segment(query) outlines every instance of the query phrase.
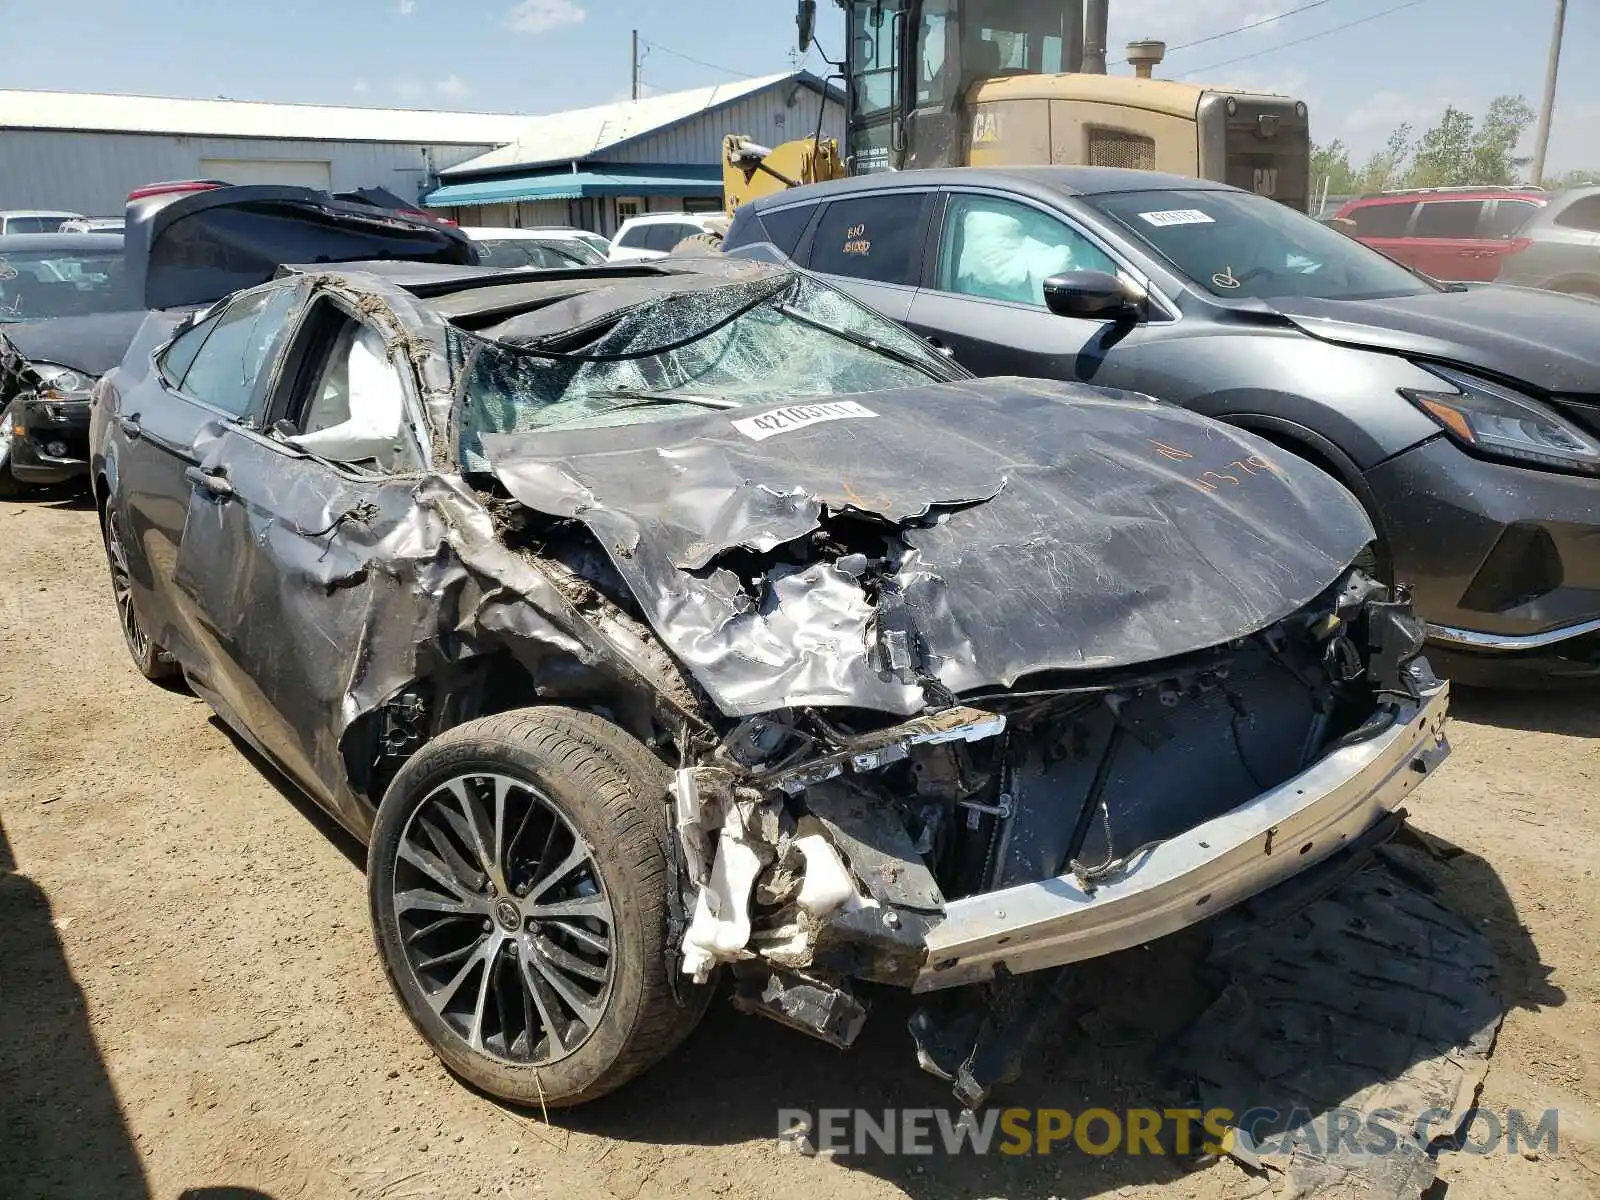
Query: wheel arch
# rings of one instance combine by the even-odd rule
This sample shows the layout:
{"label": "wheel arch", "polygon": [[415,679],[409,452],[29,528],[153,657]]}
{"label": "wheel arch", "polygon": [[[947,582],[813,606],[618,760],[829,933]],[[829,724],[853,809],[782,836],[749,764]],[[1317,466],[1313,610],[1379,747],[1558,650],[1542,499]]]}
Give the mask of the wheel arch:
{"label": "wheel arch", "polygon": [[[554,672],[570,685],[554,692],[548,682],[541,682],[511,647],[502,645],[464,662],[448,663],[412,678],[390,692],[386,700],[352,719],[340,737],[340,751],[348,787],[375,810],[393,777],[411,756],[432,740],[470,721],[523,709],[547,707],[574,710],[605,720],[644,746],[666,766],[666,761],[655,748],[673,730],[662,705],[641,681],[631,687],[625,678],[601,673],[573,659],[561,661]],[[408,742],[400,749],[391,745],[390,736],[396,733],[397,714],[403,711],[411,696],[422,700],[425,712],[414,731],[399,730]]]}
{"label": "wheel arch", "polygon": [[1224,421],[1256,434],[1281,449],[1307,460],[1340,482],[1362,505],[1377,534],[1379,563],[1389,566],[1387,526],[1375,493],[1357,464],[1331,440],[1297,423],[1266,414],[1229,414]]}

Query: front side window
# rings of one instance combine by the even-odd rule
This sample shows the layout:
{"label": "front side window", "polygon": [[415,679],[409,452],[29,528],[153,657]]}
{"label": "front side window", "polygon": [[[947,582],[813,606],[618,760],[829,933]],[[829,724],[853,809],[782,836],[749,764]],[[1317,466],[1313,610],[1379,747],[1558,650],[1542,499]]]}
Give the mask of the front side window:
{"label": "front side window", "polygon": [[796,275],[685,294],[619,311],[588,344],[560,359],[518,352],[516,333],[503,329],[500,344],[455,330],[453,353],[467,363],[461,424],[463,464],[472,470],[484,464],[480,438],[487,433],[603,427],[690,416],[706,411],[838,397],[963,378],[966,374],[931,352],[918,339],[844,295],[808,277]]}
{"label": "front side window", "polygon": [[295,446],[333,462],[363,466],[383,472],[420,466],[407,434],[405,389],[400,369],[378,330],[338,314],[330,303],[317,316],[318,321],[332,320],[338,331],[326,340],[326,356],[313,376],[299,412],[288,419],[298,432],[288,440]]}
{"label": "front side window", "polygon": [[648,239],[652,226],[646,225],[634,225],[623,231],[615,243],[617,246],[627,249],[648,249]]}
{"label": "front side window", "polygon": [[1484,205],[1483,201],[1429,201],[1422,204],[1415,226],[1414,237],[1431,239],[1470,239],[1476,237],[1479,221]]}
{"label": "front side window", "polygon": [[811,243],[810,268],[827,274],[891,284],[912,284],[918,279],[923,212],[929,193],[891,193],[834,201],[824,212]]}
{"label": "front side window", "polygon": [[1269,198],[1235,191],[1174,190],[1119,193],[1082,198],[1164,259],[1199,288],[1221,299],[1300,297],[1334,300],[1382,298],[1422,294],[1438,290],[1395,262],[1311,218]]}
{"label": "front side window", "polygon": [[[294,306],[295,290],[292,286],[278,286],[241,297],[216,317],[188,332],[186,339],[209,325],[202,343],[175,384],[183,393],[236,417],[245,414],[278,339]],[[172,355],[183,339],[179,339],[164,358],[164,374],[174,366]]]}
{"label": "front side window", "polygon": [[1116,272],[1116,263],[1085,237],[1055,217],[1030,206],[998,197],[957,195],[950,198],[941,241],[940,290],[981,298],[1044,306],[1044,281],[1053,276],[1074,271]]}

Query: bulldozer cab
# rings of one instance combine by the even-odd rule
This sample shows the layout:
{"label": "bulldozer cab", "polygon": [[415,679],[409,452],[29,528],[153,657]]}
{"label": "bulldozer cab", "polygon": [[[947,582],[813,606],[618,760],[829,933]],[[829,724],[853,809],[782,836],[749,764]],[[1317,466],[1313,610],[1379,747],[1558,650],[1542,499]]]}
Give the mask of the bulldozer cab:
{"label": "bulldozer cab", "polygon": [[1305,210],[1310,198],[1310,136],[1305,105],[1292,99],[1148,78],[1105,75],[1105,0],[885,0],[836,0],[846,11],[847,44],[845,70],[849,103],[845,164],[851,175],[886,170],[975,165],[1076,164],[1162,170],[1226,182]]}

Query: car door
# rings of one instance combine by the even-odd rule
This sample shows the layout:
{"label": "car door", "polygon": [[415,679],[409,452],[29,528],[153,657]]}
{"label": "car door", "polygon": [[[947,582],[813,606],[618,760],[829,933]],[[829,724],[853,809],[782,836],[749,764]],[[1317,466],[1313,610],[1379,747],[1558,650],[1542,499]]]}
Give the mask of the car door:
{"label": "car door", "polygon": [[363,833],[371,816],[346,790],[339,740],[345,723],[346,694],[362,654],[377,637],[409,636],[409,630],[384,623],[378,544],[415,513],[413,490],[427,459],[417,385],[404,351],[389,349],[395,339],[333,296],[316,296],[289,342],[256,422],[230,424],[202,449],[178,560],[177,584],[193,610],[214,670],[197,685],[219,713],[348,826]]}
{"label": "car door", "polygon": [[1486,256],[1480,278],[1489,282],[1500,279],[1509,257],[1525,252],[1530,246],[1529,240],[1518,236],[1524,228],[1542,212],[1545,202],[1531,199],[1504,197],[1491,202],[1482,222],[1483,246]]}
{"label": "car door", "polygon": [[1439,199],[1422,201],[1413,228],[1413,266],[1434,278],[1450,281],[1490,281],[1497,272],[1497,255],[1490,240],[1483,235],[1482,226],[1486,202],[1480,199]]}
{"label": "car door", "polygon": [[186,329],[153,356],[151,370],[118,403],[108,423],[107,470],[117,483],[108,499],[120,526],[136,603],[152,636],[188,670],[203,670],[203,660],[179,596],[172,587],[192,486],[186,475],[198,465],[201,445],[220,428],[248,413],[260,381],[259,372],[297,300],[293,284],[277,283],[243,294]]}
{"label": "car door", "polygon": [[1114,346],[1143,341],[1145,324],[1130,327],[1109,321],[1068,318],[1054,314],[1044,305],[1043,282],[1049,277],[1071,271],[1096,271],[1133,276],[1085,231],[1060,214],[1020,198],[979,191],[949,192],[937,244],[937,268],[930,285],[915,296],[905,323],[935,346],[948,350],[961,365],[981,376],[1020,375],[1116,385],[1116,367],[1105,364],[1106,353]]}
{"label": "car door", "polygon": [[829,202],[797,256],[805,267],[872,308],[896,321],[905,321],[921,279],[928,224],[937,193],[928,189],[892,189],[851,194]]}

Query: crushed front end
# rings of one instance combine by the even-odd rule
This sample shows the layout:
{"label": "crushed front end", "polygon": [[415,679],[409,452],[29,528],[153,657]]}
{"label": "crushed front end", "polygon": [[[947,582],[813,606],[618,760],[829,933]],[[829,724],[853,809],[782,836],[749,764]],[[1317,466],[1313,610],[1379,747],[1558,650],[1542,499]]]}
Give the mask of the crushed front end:
{"label": "crushed front end", "polygon": [[[1407,601],[1354,570],[1309,606],[1257,634],[1150,669],[1113,671],[1091,681],[1022,680],[1013,690],[966,698],[900,724],[868,711],[792,709],[747,718],[692,765],[678,771],[672,789],[691,914],[682,943],[682,971],[704,980],[719,963],[734,967],[740,1005],[842,1046],[853,1041],[867,1014],[855,984],[869,982],[928,992],[1028,975],[1145,943],[1193,924],[1394,832],[1404,800],[1449,753],[1443,729],[1449,691],[1420,656],[1424,634]],[[971,1055],[942,1048],[930,1022],[917,1036],[924,1066],[956,1079]],[[977,1103],[991,1081],[969,1075],[956,1094]]]}

